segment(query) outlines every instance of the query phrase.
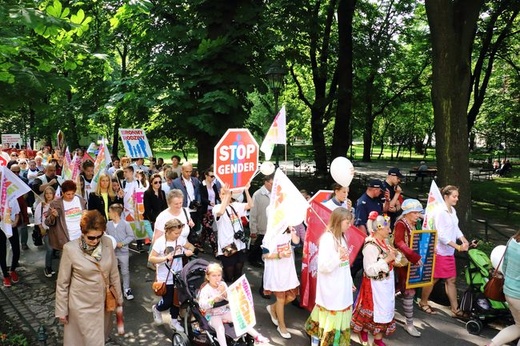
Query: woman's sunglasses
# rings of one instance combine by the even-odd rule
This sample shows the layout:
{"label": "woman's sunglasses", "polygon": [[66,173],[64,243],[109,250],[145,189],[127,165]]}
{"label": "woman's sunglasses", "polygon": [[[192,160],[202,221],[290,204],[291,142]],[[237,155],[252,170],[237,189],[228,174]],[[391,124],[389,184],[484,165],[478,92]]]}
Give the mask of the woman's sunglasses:
{"label": "woman's sunglasses", "polygon": [[101,239],[104,236],[102,235],[98,236],[86,236],[87,239],[92,241]]}

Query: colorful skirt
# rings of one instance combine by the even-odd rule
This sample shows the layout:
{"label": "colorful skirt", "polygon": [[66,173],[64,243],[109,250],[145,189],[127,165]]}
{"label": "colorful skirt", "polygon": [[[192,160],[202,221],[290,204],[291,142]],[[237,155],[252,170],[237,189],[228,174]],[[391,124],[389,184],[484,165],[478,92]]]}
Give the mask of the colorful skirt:
{"label": "colorful skirt", "polygon": [[312,337],[316,337],[320,339],[320,346],[350,346],[350,323],[352,314],[351,307],[338,311],[334,311],[328,310],[321,306],[315,305],[310,315],[305,324],[305,331]]}
{"label": "colorful skirt", "polygon": [[396,324],[395,319],[388,323],[378,323],[374,322],[374,305],[372,295],[371,279],[363,276],[361,287],[358,296],[353,313],[350,327],[354,332],[359,333],[362,331],[366,331],[374,335],[381,333],[387,335],[394,333],[396,329]]}
{"label": "colorful skirt", "polygon": [[452,278],[457,276],[455,257],[453,255],[449,256],[436,255],[435,263],[434,276],[435,279],[441,279]]}

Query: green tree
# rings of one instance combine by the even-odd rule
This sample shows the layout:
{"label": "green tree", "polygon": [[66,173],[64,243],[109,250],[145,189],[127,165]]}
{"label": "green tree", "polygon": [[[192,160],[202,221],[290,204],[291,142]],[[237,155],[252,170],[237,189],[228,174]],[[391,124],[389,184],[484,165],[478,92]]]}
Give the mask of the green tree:
{"label": "green tree", "polygon": [[457,209],[463,230],[469,224],[471,212],[471,194],[469,182],[468,118],[467,113],[471,79],[471,53],[474,40],[477,21],[483,4],[483,0],[461,0],[454,2],[450,0],[426,0],[426,10],[430,28],[433,53],[433,72],[432,99],[434,108],[437,162],[440,186],[451,184],[458,186],[460,195]]}

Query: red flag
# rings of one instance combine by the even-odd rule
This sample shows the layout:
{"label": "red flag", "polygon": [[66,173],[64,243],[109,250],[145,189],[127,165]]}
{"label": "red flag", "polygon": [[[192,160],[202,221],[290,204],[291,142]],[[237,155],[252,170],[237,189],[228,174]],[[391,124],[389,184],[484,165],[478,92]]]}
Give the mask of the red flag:
{"label": "red flag", "polygon": [[317,281],[318,251],[319,239],[324,232],[332,211],[325,206],[319,201],[313,200],[309,209],[307,221],[308,227],[305,236],[305,240],[303,248],[302,268],[301,279],[301,305],[308,310],[311,311],[315,305],[316,287]]}
{"label": "red flag", "polygon": [[[305,236],[305,240],[303,248],[302,268],[301,279],[301,306],[311,311],[315,304],[318,265],[319,245],[319,240],[321,236],[326,230],[329,219],[332,211],[323,204],[321,200],[311,200],[311,204],[307,218],[307,223],[308,227]],[[352,265],[359,252],[363,246],[366,234],[354,226],[350,226],[344,234],[348,246],[350,266]]]}

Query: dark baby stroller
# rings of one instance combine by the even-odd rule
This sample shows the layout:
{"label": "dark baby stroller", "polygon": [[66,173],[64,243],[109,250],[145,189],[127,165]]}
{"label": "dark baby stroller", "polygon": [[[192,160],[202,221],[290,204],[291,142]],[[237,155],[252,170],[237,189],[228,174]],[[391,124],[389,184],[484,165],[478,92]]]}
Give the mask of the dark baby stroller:
{"label": "dark baby stroller", "polygon": [[461,299],[460,308],[463,312],[471,314],[469,320],[466,324],[467,331],[471,334],[479,335],[485,323],[498,318],[506,320],[511,320],[511,315],[507,303],[489,299],[484,294],[484,286],[488,281],[494,270],[491,262],[489,258],[483,251],[476,249],[470,249],[468,252],[468,263],[465,269],[465,278],[468,288]]}
{"label": "dark baby stroller", "polygon": [[[179,290],[179,299],[182,308],[186,309],[183,319],[183,326],[186,334],[181,333],[174,333],[172,340],[172,344],[176,346],[199,345],[204,345],[219,346],[215,331],[209,324],[206,318],[200,308],[196,300],[199,290],[205,280],[206,269],[209,263],[208,261],[199,258],[187,263],[179,275],[175,275],[176,284]],[[254,345],[254,339],[249,335],[236,336],[232,324],[226,323],[225,326],[227,341],[227,345],[238,346],[250,346]],[[188,340],[186,340],[187,334]]]}

